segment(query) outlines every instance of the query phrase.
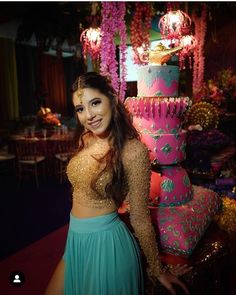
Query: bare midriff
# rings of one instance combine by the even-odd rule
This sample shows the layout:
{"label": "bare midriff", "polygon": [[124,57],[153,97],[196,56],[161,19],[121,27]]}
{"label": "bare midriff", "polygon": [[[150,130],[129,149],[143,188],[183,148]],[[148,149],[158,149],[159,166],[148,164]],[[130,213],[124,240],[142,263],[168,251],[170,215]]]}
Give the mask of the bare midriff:
{"label": "bare midriff", "polygon": [[109,208],[90,208],[77,203],[76,201],[73,201],[73,205],[71,210],[71,214],[75,217],[82,218],[87,218],[99,216],[104,215],[117,211],[115,204],[110,206]]}

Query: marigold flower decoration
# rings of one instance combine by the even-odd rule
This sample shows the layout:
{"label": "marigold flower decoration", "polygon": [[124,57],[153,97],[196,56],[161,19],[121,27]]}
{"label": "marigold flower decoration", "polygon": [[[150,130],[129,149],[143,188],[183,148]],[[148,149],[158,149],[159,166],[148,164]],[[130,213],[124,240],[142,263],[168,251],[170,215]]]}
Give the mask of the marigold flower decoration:
{"label": "marigold flower decoration", "polygon": [[150,3],[136,3],[135,8],[135,12],[133,18],[131,22],[130,29],[131,36],[130,39],[133,51],[134,51],[134,62],[139,65],[144,64],[143,60],[142,55],[146,55],[145,54],[150,48],[150,36],[151,22],[153,14],[152,7]]}

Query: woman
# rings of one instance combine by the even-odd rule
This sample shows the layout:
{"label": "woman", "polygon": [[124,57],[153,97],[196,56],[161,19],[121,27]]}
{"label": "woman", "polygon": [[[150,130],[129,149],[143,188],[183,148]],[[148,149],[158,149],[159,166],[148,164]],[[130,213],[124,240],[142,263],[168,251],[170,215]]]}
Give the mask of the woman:
{"label": "woman", "polygon": [[[175,295],[172,283],[178,284],[187,292],[186,288],[172,273],[164,272],[159,257],[154,233],[145,199],[149,196],[150,182],[150,166],[147,148],[139,141],[139,137],[129,118],[123,105],[118,99],[110,83],[105,77],[92,72],[81,75],[74,85],[73,91],[73,102],[78,119],[78,125],[80,132],[78,153],[70,160],[67,169],[68,177],[73,187],[73,204],[70,217],[70,223],[65,252],[50,282],[45,295],[55,295],[59,294],[70,295],[119,295],[133,295],[144,294],[143,277],[140,253],[139,247],[135,239],[126,226],[119,218],[117,210],[126,199],[130,204],[130,221],[148,264],[148,275],[152,281],[158,280]],[[178,267],[174,269],[182,274],[189,270],[187,266]]]}

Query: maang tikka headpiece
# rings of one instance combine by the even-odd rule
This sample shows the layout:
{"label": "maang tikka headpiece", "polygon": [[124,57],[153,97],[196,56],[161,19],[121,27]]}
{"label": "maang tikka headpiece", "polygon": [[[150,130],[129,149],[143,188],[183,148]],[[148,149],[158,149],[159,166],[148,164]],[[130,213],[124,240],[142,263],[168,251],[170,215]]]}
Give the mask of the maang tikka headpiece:
{"label": "maang tikka headpiece", "polygon": [[83,104],[82,99],[83,94],[83,90],[81,86],[82,82],[81,84],[81,77],[79,77],[78,82],[78,84],[77,95],[79,99],[79,103],[82,104]]}

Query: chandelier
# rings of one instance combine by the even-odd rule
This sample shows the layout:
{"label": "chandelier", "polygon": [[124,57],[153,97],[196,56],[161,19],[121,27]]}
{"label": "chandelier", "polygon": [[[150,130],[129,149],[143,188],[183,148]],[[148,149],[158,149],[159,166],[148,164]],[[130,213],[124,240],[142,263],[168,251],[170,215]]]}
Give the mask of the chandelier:
{"label": "chandelier", "polygon": [[179,56],[180,69],[185,69],[184,59],[185,60],[188,56],[189,60],[189,67],[192,68],[192,60],[191,56],[195,48],[196,48],[197,42],[196,38],[192,35],[185,35],[178,41],[180,47],[181,45],[182,49],[178,54]]}
{"label": "chandelier", "polygon": [[80,41],[82,45],[83,53],[85,59],[88,53],[93,61],[98,60],[100,56],[101,44],[101,31],[100,27],[95,27],[97,28],[90,27],[82,32],[80,37]]}
{"label": "chandelier", "polygon": [[158,25],[163,39],[171,39],[171,40],[175,39],[179,39],[184,35],[188,34],[190,32],[191,24],[191,18],[184,12],[180,10],[174,11],[171,10],[168,12],[163,16],[161,18]]}
{"label": "chandelier", "polygon": [[179,59],[180,69],[185,69],[185,64],[184,62],[187,57],[189,58],[189,63],[190,69],[192,64],[191,56],[197,44],[196,39],[191,33],[191,27],[192,21],[188,14],[180,10],[174,11],[170,10],[163,16],[162,16],[159,22],[159,28],[163,39],[170,40],[172,45],[175,47],[180,45],[183,49],[178,52]]}
{"label": "chandelier", "polygon": [[87,55],[89,55],[94,63],[98,61],[100,57],[101,47],[101,30],[98,24],[101,20],[101,18],[97,13],[98,4],[97,2],[93,2],[92,4],[91,2],[91,15],[86,17],[87,21],[90,23],[90,27],[86,29],[81,33],[80,37],[80,41],[82,45],[82,49],[84,58],[86,59]]}

